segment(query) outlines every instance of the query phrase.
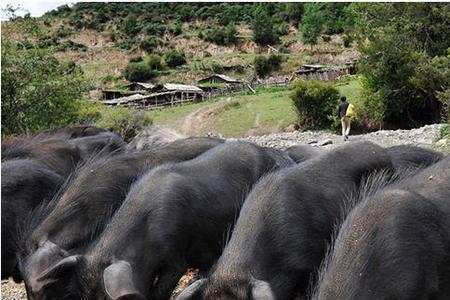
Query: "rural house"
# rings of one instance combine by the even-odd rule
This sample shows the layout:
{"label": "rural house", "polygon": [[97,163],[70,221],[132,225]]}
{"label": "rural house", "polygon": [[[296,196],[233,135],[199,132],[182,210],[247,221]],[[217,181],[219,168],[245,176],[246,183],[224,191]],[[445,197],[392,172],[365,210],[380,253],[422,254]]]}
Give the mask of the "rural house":
{"label": "rural house", "polygon": [[228,85],[237,84],[242,84],[242,82],[232,78],[226,75],[220,74],[214,74],[210,76],[199,80],[198,83],[200,84],[204,84],[211,83],[209,84],[219,83],[230,84]]}
{"label": "rural house", "polygon": [[154,88],[155,86],[154,84],[150,83],[137,82],[133,82],[125,86],[131,91],[148,91]]}
{"label": "rural house", "polygon": [[204,91],[208,93],[219,94],[229,93],[237,91],[246,89],[248,83],[234,79],[226,75],[220,74],[214,74],[210,76],[199,80],[198,83],[199,87]]}

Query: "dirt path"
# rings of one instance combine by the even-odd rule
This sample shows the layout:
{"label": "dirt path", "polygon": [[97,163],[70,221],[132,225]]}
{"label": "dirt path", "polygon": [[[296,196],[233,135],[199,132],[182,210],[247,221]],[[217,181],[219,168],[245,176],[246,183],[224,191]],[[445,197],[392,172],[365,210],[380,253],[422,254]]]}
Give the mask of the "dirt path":
{"label": "dirt path", "polygon": [[258,128],[260,125],[260,115],[258,112],[255,117],[253,125],[251,129],[249,131],[248,129],[247,135],[249,136],[258,134]]}
{"label": "dirt path", "polygon": [[182,129],[182,134],[190,136],[198,135],[200,131],[204,126],[209,117],[231,106],[235,105],[239,101],[229,98],[224,101],[219,102],[209,106],[203,107],[193,112],[186,116],[183,122]]}

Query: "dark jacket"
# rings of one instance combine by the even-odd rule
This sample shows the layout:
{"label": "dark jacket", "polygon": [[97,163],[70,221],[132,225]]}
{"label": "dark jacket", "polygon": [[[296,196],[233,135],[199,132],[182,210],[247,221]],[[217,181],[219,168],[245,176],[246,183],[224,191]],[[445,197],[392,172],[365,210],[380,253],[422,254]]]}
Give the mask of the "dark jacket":
{"label": "dark jacket", "polygon": [[339,106],[338,113],[338,117],[341,118],[345,116],[346,114],[347,109],[349,105],[350,104],[346,101],[342,102],[341,102]]}

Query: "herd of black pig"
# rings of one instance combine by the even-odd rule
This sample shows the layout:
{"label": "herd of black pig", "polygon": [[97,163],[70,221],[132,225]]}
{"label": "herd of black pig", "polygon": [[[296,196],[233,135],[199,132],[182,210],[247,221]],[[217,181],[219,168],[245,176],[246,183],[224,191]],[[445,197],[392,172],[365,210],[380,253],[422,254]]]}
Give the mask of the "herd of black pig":
{"label": "herd of black pig", "polygon": [[[450,162],[448,157],[434,151],[412,146],[381,147],[369,142],[350,142],[330,150],[300,144],[282,151],[245,142],[203,137],[182,138],[137,149],[135,141],[128,145],[117,135],[99,128],[82,126],[43,132],[32,137],[2,141],[1,187],[1,279],[12,277],[17,282],[24,281],[29,300],[60,299],[107,300],[154,299],[267,300],[280,299],[353,300],[450,299]],[[173,291],[187,268],[199,268],[200,274],[179,294],[174,296]]]}

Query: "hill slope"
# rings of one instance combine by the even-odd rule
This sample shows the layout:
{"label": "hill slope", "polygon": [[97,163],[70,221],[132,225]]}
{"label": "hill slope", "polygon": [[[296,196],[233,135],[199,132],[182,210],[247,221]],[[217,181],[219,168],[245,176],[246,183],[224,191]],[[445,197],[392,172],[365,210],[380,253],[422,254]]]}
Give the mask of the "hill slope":
{"label": "hill slope", "polygon": [[[334,20],[335,24],[325,26],[322,36],[314,46],[302,43],[298,25],[303,13],[303,4],[265,3],[266,4],[229,3],[77,3],[73,7],[65,6],[48,13],[38,21],[43,26],[43,35],[37,43],[45,47],[53,47],[57,52],[58,60],[71,60],[80,65],[86,76],[94,88],[119,86],[125,84],[124,70],[130,61],[157,55],[162,59],[153,82],[167,82],[192,83],[204,76],[213,73],[225,73],[238,79],[250,79],[256,75],[253,63],[255,56],[267,53],[269,44],[275,49],[282,58],[281,66],[272,72],[271,76],[289,75],[304,63],[341,64],[359,54],[353,47],[344,47],[343,29],[342,20],[345,16],[344,10],[347,4],[322,4],[322,11],[329,14],[327,19]],[[263,29],[278,37],[272,43],[255,43],[253,29],[257,18],[266,18],[269,27]],[[172,49],[182,50],[186,57],[186,64],[175,68],[166,66],[165,54]],[[232,37],[232,43],[226,39]],[[21,41],[20,34],[16,40]],[[234,28],[235,32],[228,32]]]}

